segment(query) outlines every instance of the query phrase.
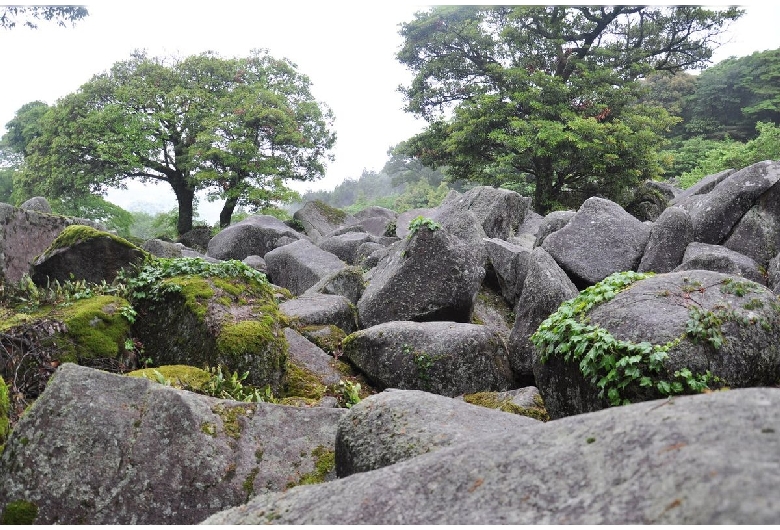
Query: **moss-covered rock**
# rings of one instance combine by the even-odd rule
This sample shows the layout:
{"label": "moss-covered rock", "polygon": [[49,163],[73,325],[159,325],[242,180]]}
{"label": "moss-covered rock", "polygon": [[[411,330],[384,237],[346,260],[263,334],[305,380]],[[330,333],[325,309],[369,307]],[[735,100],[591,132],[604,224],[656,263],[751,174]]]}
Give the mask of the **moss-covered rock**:
{"label": "moss-covered rock", "polygon": [[23,500],[19,500],[8,503],[4,508],[0,520],[0,524],[7,525],[33,525],[38,514],[38,509],[37,505],[31,502]]}
{"label": "moss-covered rock", "polygon": [[10,408],[10,404],[8,388],[3,378],[0,376],[0,453],[1,453],[10,430],[9,420]]}
{"label": "moss-covered rock", "polygon": [[135,293],[138,318],[134,327],[136,335],[144,345],[145,355],[151,358],[155,364],[179,364],[215,367],[221,365],[228,372],[249,373],[245,383],[257,387],[269,386],[274,394],[278,396],[282,389],[287,356],[287,344],[282,330],[286,325],[286,318],[279,312],[274,289],[262,276],[239,262],[233,262],[222,270],[209,268],[191,261],[174,268],[175,262],[167,262],[168,270],[191,271],[150,283]]}
{"label": "moss-covered rock", "polygon": [[196,391],[201,390],[211,377],[210,373],[202,369],[195,367],[183,365],[168,365],[155,368],[146,368],[133,371],[125,375],[132,377],[141,377],[159,382],[157,374],[163,377],[171,387]]}

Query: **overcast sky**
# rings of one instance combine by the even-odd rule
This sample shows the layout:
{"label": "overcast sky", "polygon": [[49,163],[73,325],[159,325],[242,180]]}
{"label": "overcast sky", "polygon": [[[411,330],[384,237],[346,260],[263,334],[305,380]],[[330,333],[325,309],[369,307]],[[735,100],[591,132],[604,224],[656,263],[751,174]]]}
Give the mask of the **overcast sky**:
{"label": "overcast sky", "polygon": [[[43,24],[36,30],[21,28],[0,31],[0,51],[2,55],[2,87],[0,91],[0,123],[3,127],[23,104],[37,100],[52,104],[116,62],[127,59],[134,49],[147,49],[151,55],[190,55],[212,50],[225,57],[244,56],[253,48],[267,48],[272,56],[288,58],[312,80],[314,97],[330,106],[334,113],[337,138],[334,162],[328,165],[326,178],[298,189],[331,189],[346,178],[358,178],[364,169],[379,170],[384,165],[388,148],[423,130],[424,122],[403,111],[403,98],[395,89],[412,77],[394,57],[400,46],[399,24],[413,20],[413,13],[426,8],[424,4],[408,2],[356,3],[332,2],[239,2],[225,0],[213,3],[145,2],[101,2],[87,5],[90,15],[70,29]],[[745,6],[747,14],[733,26],[729,43],[716,53],[715,61],[780,47],[780,5],[767,3]],[[142,202],[165,205],[168,210],[176,203],[168,189],[162,188],[127,197],[112,193],[108,199],[128,209]],[[198,210],[210,221],[220,208],[203,203]]]}

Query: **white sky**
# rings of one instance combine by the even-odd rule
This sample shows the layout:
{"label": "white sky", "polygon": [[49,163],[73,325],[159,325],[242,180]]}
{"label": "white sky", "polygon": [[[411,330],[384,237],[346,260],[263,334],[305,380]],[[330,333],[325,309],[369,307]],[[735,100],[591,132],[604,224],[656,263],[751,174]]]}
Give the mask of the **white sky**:
{"label": "white sky", "polygon": [[[102,2],[87,4],[90,14],[73,28],[60,28],[42,23],[37,31],[20,28],[0,31],[0,73],[0,133],[21,105],[38,99],[52,104],[116,62],[127,59],[134,49],[147,49],[151,55],[191,55],[212,49],[225,57],[246,55],[253,48],[268,48],[272,56],[289,58],[312,81],[314,97],[330,106],[334,113],[337,138],[334,162],[329,164],[325,178],[295,189],[330,189],[347,178],[357,179],[364,169],[379,170],[387,160],[387,149],[421,131],[426,123],[403,111],[403,98],[396,88],[412,78],[394,57],[400,46],[399,24],[413,20],[413,13],[426,7],[423,3],[397,2],[348,3],[344,2],[244,1],[225,0],[214,3],[186,2]],[[733,26],[729,41],[714,57],[715,63],[730,56],[744,56],[756,51],[780,48],[780,4],[746,4],[747,14]],[[176,205],[171,191],[164,186],[152,188],[134,188],[131,193],[111,193],[108,199],[125,208],[135,209],[142,203],[168,210]],[[202,201],[198,208],[201,216],[214,223],[221,205]]]}

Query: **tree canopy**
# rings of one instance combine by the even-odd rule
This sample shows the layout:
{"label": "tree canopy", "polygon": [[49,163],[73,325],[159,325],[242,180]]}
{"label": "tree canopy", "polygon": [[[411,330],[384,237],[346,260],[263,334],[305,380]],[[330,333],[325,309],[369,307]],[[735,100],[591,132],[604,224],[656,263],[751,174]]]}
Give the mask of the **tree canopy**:
{"label": "tree canopy", "polygon": [[39,20],[52,21],[59,26],[65,26],[68,22],[73,23],[88,16],[88,10],[83,6],[59,6],[49,5],[31,6],[19,5],[8,5],[6,6],[0,6],[0,28],[7,29],[15,28],[18,24],[31,29],[37,29]]}
{"label": "tree canopy", "polygon": [[242,205],[257,209],[292,195],[283,183],[288,180],[313,180],[322,176],[336,135],[330,130],[333,118],[329,107],[315,101],[310,91],[311,81],[287,60],[274,59],[261,49],[244,58],[224,59],[210,52],[182,59],[149,57],[143,52],[135,52],[129,60],[116,63],[109,72],[97,75],[72,94],[66,95],[30,125],[25,123],[38,106],[23,107],[8,125],[8,141],[18,136],[25,156],[20,181],[14,185],[20,194],[75,198],[123,186],[130,179],[167,182],[173,190],[179,206],[178,230],[181,234],[191,229],[196,191],[206,190],[212,198],[225,200],[220,222],[223,227],[229,224],[235,206]]}
{"label": "tree canopy", "polygon": [[696,6],[662,7],[627,6],[579,7],[548,6],[440,6],[421,13],[400,29],[405,42],[397,58],[415,74],[410,86],[400,88],[407,100],[407,110],[430,121],[428,129],[406,143],[406,151],[430,166],[447,166],[450,177],[533,192],[534,206],[540,213],[595,194],[615,199],[640,179],[651,178],[661,173],[657,150],[664,141],[663,135],[678,121],[660,106],[641,102],[639,79],[654,71],[676,71],[703,67],[712,55],[720,30],[743,13],[734,7],[717,12]]}

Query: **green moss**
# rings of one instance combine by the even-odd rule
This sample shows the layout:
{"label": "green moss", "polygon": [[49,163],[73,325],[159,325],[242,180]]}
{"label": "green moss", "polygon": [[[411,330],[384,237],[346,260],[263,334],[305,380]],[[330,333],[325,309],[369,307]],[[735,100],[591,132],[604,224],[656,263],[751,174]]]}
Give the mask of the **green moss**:
{"label": "green moss", "polygon": [[278,404],[289,406],[300,407],[312,407],[316,405],[320,400],[308,398],[296,396],[289,396],[291,397],[286,397],[279,400]]}
{"label": "green moss", "polygon": [[185,305],[189,311],[193,313],[200,321],[204,320],[207,312],[208,306],[207,302],[215,295],[215,293],[208,281],[204,278],[196,276],[179,276],[167,279],[160,283],[164,285],[174,285],[178,286],[185,300]]}
{"label": "green moss", "polygon": [[305,485],[318,484],[324,482],[328,474],[332,472],[335,468],[335,451],[328,449],[323,446],[318,446],[311,452],[311,456],[315,459],[313,472],[302,475],[300,479],[297,483],[288,483],[287,488],[299,485]]}
{"label": "green moss", "polygon": [[260,470],[259,467],[254,467],[250,472],[245,479],[242,485],[242,488],[246,494],[246,500],[247,502],[254,493],[254,481]]}
{"label": "green moss", "polygon": [[168,365],[155,368],[149,368],[137,370],[125,374],[131,377],[142,377],[153,381],[157,381],[155,370],[169,382],[172,387],[196,391],[201,390],[211,377],[209,372],[195,367],[184,365]]}
{"label": "green moss", "polygon": [[241,436],[242,428],[239,419],[242,416],[246,416],[253,413],[254,408],[244,405],[229,406],[225,404],[219,404],[212,408],[212,412],[219,416],[222,421],[223,432],[228,436],[237,439]]}
{"label": "green moss", "polygon": [[3,525],[29,525],[33,524],[38,514],[38,508],[36,504],[25,500],[18,500],[7,504],[4,509],[1,521]]}
{"label": "green moss", "polygon": [[335,208],[320,200],[313,201],[316,206],[318,211],[331,223],[336,224],[340,224],[344,222],[347,216],[346,212],[337,208]]}
{"label": "green moss", "polygon": [[10,402],[8,388],[3,378],[0,375],[0,446],[4,445],[10,430],[9,420],[10,408]]}
{"label": "green moss", "polygon": [[201,431],[206,434],[213,437],[216,437],[217,429],[216,425],[214,423],[208,422],[203,422],[201,426]]}
{"label": "green moss", "polygon": [[347,335],[342,329],[334,325],[311,325],[302,327],[299,332],[320,348],[325,351],[332,354],[341,350],[343,341]]}
{"label": "green moss", "polygon": [[83,225],[72,225],[65,228],[44,252],[44,256],[48,255],[58,249],[70,247],[78,243],[97,238],[106,238],[126,247],[136,250],[144,255],[146,260],[150,255],[132,243],[121,237]]}
{"label": "green moss", "polygon": [[[267,351],[269,346],[276,345],[278,349],[286,351],[286,341],[283,336],[277,336],[276,326],[273,317],[267,316],[257,320],[243,321],[224,325],[217,338],[217,348],[220,353],[227,356],[245,356]],[[274,368],[281,368],[283,359],[279,359]]]}
{"label": "green moss", "polygon": [[63,355],[59,360],[63,362],[76,362],[80,359],[93,358],[117,358],[124,349],[124,342],[130,335],[130,323],[120,312],[121,308],[129,305],[127,301],[118,297],[105,295],[76,301],[72,305],[58,310],[62,322],[66,325],[68,330],[67,334],[71,341],[57,341],[63,349]]}
{"label": "green moss", "polygon": [[285,397],[295,397],[312,399],[316,401],[322,398],[325,394],[327,387],[315,373],[305,368],[288,361],[286,373]]}
{"label": "green moss", "polygon": [[549,421],[549,416],[539,395],[534,396],[535,407],[523,407],[518,405],[512,401],[511,397],[502,397],[500,393],[494,392],[481,392],[479,393],[469,394],[464,396],[464,401],[479,406],[500,410],[504,412],[530,417],[542,421]]}

